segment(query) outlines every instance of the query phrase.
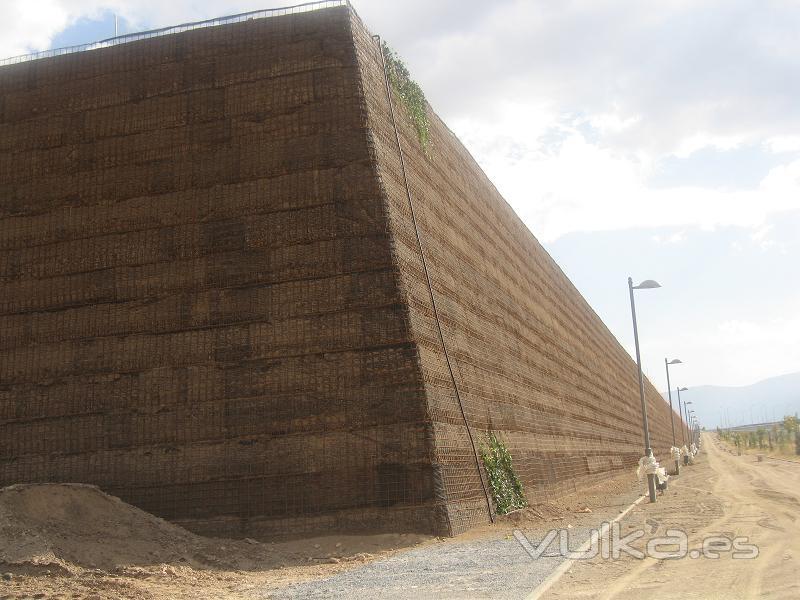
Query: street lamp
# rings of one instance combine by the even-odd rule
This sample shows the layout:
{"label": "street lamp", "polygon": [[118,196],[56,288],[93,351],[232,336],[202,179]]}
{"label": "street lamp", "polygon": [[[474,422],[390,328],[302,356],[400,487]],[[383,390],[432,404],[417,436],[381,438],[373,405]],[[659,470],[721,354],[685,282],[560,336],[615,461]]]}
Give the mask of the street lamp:
{"label": "street lamp", "polygon": [[[676,444],[674,422],[674,414],[671,393],[671,388],[669,372],[669,366],[671,365],[682,364],[682,360],[678,359],[669,360],[665,357],[665,366],[667,378],[670,410],[672,430],[673,448]],[[680,462],[679,458],[675,458],[676,475],[678,475],[680,471]]]}
{"label": "street lamp", "polygon": [[[678,399],[678,406],[681,419],[681,428],[683,440],[683,445],[688,448],[686,441],[686,436],[688,432],[688,424],[685,418],[684,412],[686,408],[685,402],[682,409],[681,405],[681,401],[680,392],[689,390],[685,387],[680,388],[676,388]],[[688,456],[684,455],[684,465],[688,465]]]}
{"label": "street lamp", "polygon": [[685,391],[690,388],[675,388],[675,391],[678,392],[678,411],[681,416],[681,435],[683,435],[683,445],[686,446],[686,420],[684,417],[684,410],[686,407],[686,405],[681,406],[681,392]]}
{"label": "street lamp", "polygon": [[[652,451],[649,434],[646,403],[645,399],[643,377],[639,343],[637,322],[635,309],[634,294],[634,289],[653,289],[661,287],[660,284],[653,280],[646,280],[634,287],[632,278],[628,277],[628,282],[632,316],[637,364],[639,388],[642,411],[642,415],[646,457],[652,457]],[[656,502],[656,497],[655,474],[650,473],[648,476],[648,486],[650,501],[652,503]]]}
{"label": "street lamp", "polygon": [[[684,403],[685,417],[685,421],[687,429],[687,435],[690,436],[690,432],[689,427],[690,423],[689,414],[689,410],[688,405],[693,403],[690,401],[685,401]],[[681,390],[679,391],[683,391],[685,390]]]}

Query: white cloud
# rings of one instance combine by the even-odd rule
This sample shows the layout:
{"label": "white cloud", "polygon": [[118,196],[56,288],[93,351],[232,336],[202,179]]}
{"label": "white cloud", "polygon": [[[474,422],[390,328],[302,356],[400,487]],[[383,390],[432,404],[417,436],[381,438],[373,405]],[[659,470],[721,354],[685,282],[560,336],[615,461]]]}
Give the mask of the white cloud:
{"label": "white cloud", "polygon": [[730,320],[713,324],[706,330],[695,331],[683,340],[683,346],[688,354],[706,359],[717,353],[717,361],[706,361],[705,368],[712,362],[717,372],[693,375],[700,381],[712,381],[725,382],[729,385],[743,385],[778,374],[796,372],[800,363],[800,344],[796,344],[800,336],[800,317],[787,312],[787,316],[767,316],[757,319]]}
{"label": "white cloud", "polygon": [[666,238],[667,243],[674,244],[678,244],[682,242],[686,239],[686,232],[683,230],[675,233],[671,235]]}
{"label": "white cloud", "polygon": [[786,135],[782,135],[778,136],[774,136],[767,139],[764,142],[765,147],[772,153],[791,153],[800,152],[800,136]]}
{"label": "white cloud", "polygon": [[27,2],[16,0],[0,3],[0,58],[19,55],[35,50],[40,50],[48,47],[52,36],[65,28],[69,23],[69,16],[62,3],[57,0],[49,0],[38,2]]}
{"label": "white cloud", "polygon": [[587,123],[601,135],[615,134],[619,133],[636,125],[641,122],[641,115],[636,115],[625,117],[621,116],[617,111],[613,113],[598,114],[587,117]]}
{"label": "white cloud", "polygon": [[698,151],[706,149],[712,149],[724,151],[728,151],[733,150],[743,145],[747,140],[746,135],[715,135],[704,132],[698,132],[682,139],[671,154],[678,158],[687,158]]}
{"label": "white cloud", "polygon": [[760,246],[762,249],[766,249],[775,245],[775,241],[769,238],[770,231],[774,230],[774,225],[770,224],[765,224],[754,231],[750,236],[751,241]]}
{"label": "white cloud", "polygon": [[104,12],[117,13],[130,29],[138,30],[163,26],[275,6],[282,6],[293,3],[277,0],[266,1],[252,0],[227,1],[224,5],[207,0],[172,0],[165,2],[154,0],[4,0],[0,5],[0,58],[8,57],[48,49],[54,36],[82,18],[97,18]]}
{"label": "white cloud", "polygon": [[556,117],[547,120],[540,110],[534,119],[527,121],[528,110],[522,105],[504,104],[502,115],[490,125],[479,119],[457,119],[452,124],[454,130],[468,145],[499,189],[538,236],[545,241],[551,241],[566,233],[577,231],[600,231],[638,227],[685,226],[714,227],[732,225],[756,228],[763,224],[768,216],[785,210],[800,209],[800,159],[769,170],[757,189],[737,190],[717,190],[687,186],[653,189],[646,185],[655,167],[653,157],[590,141],[585,134]]}
{"label": "white cloud", "polygon": [[765,313],[740,307],[738,316],[718,319],[710,313],[687,324],[681,320],[681,315],[664,315],[677,326],[659,330],[656,336],[652,323],[649,328],[650,335],[645,337],[642,350],[646,368],[653,374],[651,381],[660,389],[665,387],[663,357],[677,354],[683,361],[677,381],[688,386],[705,384],[724,385],[748,385],[779,374],[797,372],[800,364],[800,315],[796,315],[796,306],[800,305],[800,297],[795,292],[784,302],[773,303],[769,312]]}

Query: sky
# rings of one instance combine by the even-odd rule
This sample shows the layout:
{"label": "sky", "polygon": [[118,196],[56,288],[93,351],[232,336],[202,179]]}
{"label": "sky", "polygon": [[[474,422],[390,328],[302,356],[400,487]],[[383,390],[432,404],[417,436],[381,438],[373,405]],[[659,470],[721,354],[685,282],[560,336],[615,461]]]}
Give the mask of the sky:
{"label": "sky", "polygon": [[[437,112],[466,145],[500,191],[630,353],[634,349],[626,278],[658,280],[663,288],[636,292],[644,370],[656,387],[665,390],[664,357],[682,359],[672,372],[673,385],[746,385],[772,376],[800,371],[800,41],[800,0],[662,0],[658,2],[602,0],[436,0],[354,0],[354,6],[371,30],[382,35],[402,56]],[[222,2],[206,0],[4,0],[0,5],[0,55],[7,56],[113,37],[115,13],[122,33],[287,4],[272,0]]]}

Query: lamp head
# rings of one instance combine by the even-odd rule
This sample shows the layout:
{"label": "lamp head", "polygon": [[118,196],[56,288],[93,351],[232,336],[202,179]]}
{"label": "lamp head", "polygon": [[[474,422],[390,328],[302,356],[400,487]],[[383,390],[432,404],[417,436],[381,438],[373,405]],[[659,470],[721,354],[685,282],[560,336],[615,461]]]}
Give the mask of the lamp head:
{"label": "lamp head", "polygon": [[[679,388],[679,391],[688,391],[688,388],[686,387],[681,387],[683,388]],[[691,403],[691,401],[687,401],[687,403]]]}
{"label": "lamp head", "polygon": [[682,361],[679,359],[674,359],[670,361],[667,363],[670,365],[678,364],[682,364]]}
{"label": "lamp head", "polygon": [[661,286],[657,281],[647,279],[643,281],[639,284],[633,287],[633,289],[651,289],[660,288]]}

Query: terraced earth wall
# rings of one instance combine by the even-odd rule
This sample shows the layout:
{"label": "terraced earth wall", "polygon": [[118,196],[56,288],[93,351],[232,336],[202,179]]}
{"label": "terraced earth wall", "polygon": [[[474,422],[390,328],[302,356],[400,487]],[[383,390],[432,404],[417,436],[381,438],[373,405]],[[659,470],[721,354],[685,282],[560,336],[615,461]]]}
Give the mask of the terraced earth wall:
{"label": "terraced earth wall", "polygon": [[[0,485],[40,481],[93,483],[133,504],[206,534],[300,535],[328,530],[418,530],[451,535],[489,518],[474,449],[491,429],[507,443],[530,498],[548,498],[633,466],[642,451],[635,364],[497,192],[457,139],[432,112],[431,153],[424,153],[400,102],[395,109],[407,170],[402,173],[378,45],[352,9],[344,6],[193,30],[94,50],[0,67]],[[648,384],[654,450],[664,459],[668,445],[670,410]],[[412,222],[406,180],[415,203],[419,242]]]}

